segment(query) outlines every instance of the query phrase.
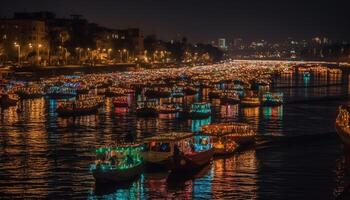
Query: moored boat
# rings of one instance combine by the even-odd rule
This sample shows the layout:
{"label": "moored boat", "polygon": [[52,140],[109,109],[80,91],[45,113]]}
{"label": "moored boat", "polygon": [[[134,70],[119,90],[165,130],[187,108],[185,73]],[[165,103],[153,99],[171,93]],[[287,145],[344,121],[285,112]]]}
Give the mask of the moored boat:
{"label": "moored boat", "polygon": [[259,98],[258,95],[255,94],[251,91],[247,91],[245,96],[242,99],[240,103],[242,107],[256,107],[260,106],[261,103]]}
{"label": "moored boat", "polygon": [[220,103],[223,104],[236,104],[240,102],[240,99],[238,93],[234,90],[224,90],[222,94],[220,96]]}
{"label": "moored boat", "polygon": [[111,146],[107,147],[103,147],[96,149],[96,158],[95,163],[90,166],[90,169],[97,183],[98,182],[121,182],[131,180],[141,174],[143,169],[143,159],[141,153],[143,147],[138,144],[123,144],[125,145]]}
{"label": "moored boat", "polygon": [[278,106],[283,104],[283,93],[275,93],[267,92],[262,95],[262,105],[265,106]]}
{"label": "moored boat", "polygon": [[127,96],[121,96],[117,97],[114,97],[112,100],[114,106],[117,107],[129,107],[128,98]]}
{"label": "moored boat", "polygon": [[349,110],[348,106],[340,106],[339,108],[338,115],[336,119],[335,124],[336,131],[338,135],[344,144],[345,145],[348,147],[350,147],[350,134],[349,119],[350,117]]}
{"label": "moored boat", "polygon": [[182,110],[180,106],[174,103],[163,103],[163,104],[158,106],[158,109],[157,109],[159,113],[164,114],[168,114],[181,112]]}
{"label": "moored boat", "polygon": [[30,86],[28,87],[21,87],[17,89],[16,90],[16,94],[20,97],[18,98],[25,99],[29,99],[40,98],[44,96],[45,94],[42,88],[41,88],[37,86]]}
{"label": "moored boat", "polygon": [[67,87],[53,86],[47,90],[46,95],[53,99],[58,99],[71,98],[76,96],[77,94],[76,89]]}
{"label": "moored boat", "polygon": [[189,113],[189,117],[194,119],[198,119],[207,118],[211,116],[211,105],[212,104],[203,102],[204,103],[193,103],[191,106]]}
{"label": "moored boat", "polygon": [[158,114],[157,103],[155,99],[147,99],[149,100],[141,101],[137,101],[137,105],[136,112],[137,115],[143,117],[156,117]]}
{"label": "moored boat", "polygon": [[[220,141],[224,142],[229,140],[233,140],[236,144],[242,145],[251,144],[255,142],[256,133],[249,124],[245,123],[240,123],[236,122],[232,123],[219,123],[201,126],[201,133],[204,134],[214,136],[219,139],[224,136],[224,141],[222,140]],[[216,141],[214,137],[214,147],[217,140]]]}
{"label": "moored boat", "polygon": [[100,106],[98,101],[97,101],[93,99],[90,99],[86,100],[81,100],[69,101],[61,102],[59,103],[57,108],[56,111],[60,116],[73,116],[86,115],[95,114],[97,113]]}

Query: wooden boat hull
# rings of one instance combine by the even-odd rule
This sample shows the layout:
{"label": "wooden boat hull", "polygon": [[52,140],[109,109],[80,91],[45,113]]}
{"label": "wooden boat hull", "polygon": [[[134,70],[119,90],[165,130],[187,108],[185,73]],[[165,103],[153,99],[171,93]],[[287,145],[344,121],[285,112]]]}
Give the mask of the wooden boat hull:
{"label": "wooden boat hull", "polygon": [[174,162],[173,166],[172,171],[176,173],[177,172],[192,172],[193,170],[197,170],[211,162],[212,159],[214,154],[214,150],[213,149],[209,149],[211,150],[201,152],[194,154],[178,155],[180,156],[174,157]]}
{"label": "wooden boat hull", "polygon": [[85,115],[96,114],[98,111],[99,106],[97,106],[87,109],[79,109],[71,110],[61,109],[59,108],[55,111],[57,112],[59,116],[78,116]]}
{"label": "wooden boat hull", "polygon": [[131,180],[140,175],[142,175],[141,174],[143,170],[143,164],[141,164],[139,165],[129,169],[119,170],[101,171],[103,170],[92,170],[93,176],[95,178],[96,182],[121,182]]}
{"label": "wooden boat hull", "polygon": [[[344,126],[340,126],[340,125],[336,123],[335,125],[336,131],[341,140],[344,144],[345,145],[350,147],[350,132],[347,131],[346,130]],[[348,130],[350,131],[350,129]]]}

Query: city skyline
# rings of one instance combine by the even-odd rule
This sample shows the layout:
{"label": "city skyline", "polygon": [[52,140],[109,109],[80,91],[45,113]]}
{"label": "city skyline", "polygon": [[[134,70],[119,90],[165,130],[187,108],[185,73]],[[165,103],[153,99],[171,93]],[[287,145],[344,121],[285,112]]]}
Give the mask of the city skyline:
{"label": "city skyline", "polygon": [[296,39],[309,39],[318,36],[323,36],[339,40],[349,40],[350,31],[346,29],[350,24],[346,16],[346,5],[345,1],[338,1],[330,3],[315,1],[302,2],[300,1],[292,1],[295,3],[267,1],[269,2],[244,1],[236,2],[222,1],[218,2],[202,1],[178,1],[175,3],[168,1],[157,1],[123,2],[106,0],[101,2],[89,0],[83,2],[79,0],[71,3],[67,0],[52,2],[38,0],[30,1],[15,0],[6,2],[0,10],[0,17],[11,17],[14,12],[51,11],[56,13],[58,17],[69,17],[70,14],[80,14],[90,21],[107,27],[116,28],[125,28],[138,27],[143,30],[145,35],[153,34],[157,35],[160,39],[168,40],[185,36],[192,42],[207,42],[219,38],[242,38],[246,40],[259,40],[263,39],[273,41],[284,40],[285,38],[292,37]]}

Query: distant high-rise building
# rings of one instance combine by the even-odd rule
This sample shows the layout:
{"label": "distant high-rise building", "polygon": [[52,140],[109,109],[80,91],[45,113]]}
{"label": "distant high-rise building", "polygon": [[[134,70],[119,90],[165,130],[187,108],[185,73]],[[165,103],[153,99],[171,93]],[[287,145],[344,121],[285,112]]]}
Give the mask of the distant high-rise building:
{"label": "distant high-rise building", "polygon": [[227,50],[227,48],[226,39],[224,38],[219,38],[218,41],[218,47],[223,50]]}

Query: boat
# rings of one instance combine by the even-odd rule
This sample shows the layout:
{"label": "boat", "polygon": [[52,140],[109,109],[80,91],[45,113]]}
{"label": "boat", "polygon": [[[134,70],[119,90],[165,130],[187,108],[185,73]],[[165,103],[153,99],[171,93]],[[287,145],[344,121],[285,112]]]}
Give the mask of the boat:
{"label": "boat", "polygon": [[114,106],[117,107],[129,107],[128,98],[127,96],[121,96],[117,97],[114,97],[112,100]]}
{"label": "boat", "polygon": [[240,98],[238,94],[235,90],[224,90],[222,94],[220,96],[220,103],[224,105],[227,104],[238,104],[240,102]]}
{"label": "boat", "polygon": [[37,86],[31,86],[27,87],[21,87],[17,89],[16,88],[16,93],[19,97],[21,99],[31,99],[40,98],[44,96],[45,94],[42,88],[41,88]]}
{"label": "boat", "polygon": [[163,103],[163,104],[158,106],[158,109],[157,109],[159,113],[164,114],[168,114],[181,112],[182,110],[180,106],[174,103]]}
{"label": "boat", "polygon": [[[245,123],[241,123],[235,122],[233,123],[216,123],[208,125],[205,125],[201,127],[201,133],[204,134],[213,136],[214,146],[215,147],[219,149],[225,148],[224,151],[227,150],[225,146],[228,141],[228,146],[234,145],[229,142],[232,141],[240,145],[246,145],[251,144],[255,142],[256,133],[249,124]],[[235,150],[233,149],[232,149],[228,151]]]}
{"label": "boat", "polygon": [[136,112],[137,116],[146,117],[154,117],[158,116],[157,101],[154,99],[148,99],[144,101],[137,101],[137,105]]}
{"label": "boat", "polygon": [[142,154],[147,165],[154,168],[158,168],[171,170],[173,172],[190,172],[194,170],[198,169],[204,166],[210,162],[213,156],[213,152],[210,136],[196,135],[192,133],[182,132],[174,132],[170,133],[162,134],[144,139],[144,146],[145,148]]}
{"label": "boat", "polygon": [[103,147],[96,149],[96,158],[95,163],[90,166],[90,170],[95,178],[96,182],[122,182],[132,180],[142,174],[144,164],[141,152],[143,148],[140,144],[124,144],[122,145]]}
{"label": "boat", "polygon": [[242,107],[256,107],[260,106],[261,103],[259,98],[258,95],[254,94],[254,92],[250,90],[247,90],[245,96],[242,98],[241,103],[240,101]]}
{"label": "boat", "polygon": [[75,97],[77,94],[76,89],[67,87],[53,86],[47,90],[46,94],[49,98],[56,99],[62,99]]}
{"label": "boat", "polygon": [[81,100],[69,101],[59,102],[57,107],[56,112],[61,116],[75,116],[86,115],[95,114],[97,113],[100,106],[98,101],[97,101],[93,99],[88,99],[86,100]]}
{"label": "boat", "polygon": [[349,119],[350,115],[349,114],[349,107],[347,106],[340,106],[339,108],[338,115],[336,119],[335,124],[336,131],[338,135],[345,146],[350,147],[350,134]]}
{"label": "boat", "polygon": [[189,117],[195,119],[200,119],[207,118],[211,116],[211,104],[209,103],[204,102],[202,103],[193,103],[191,106],[189,113]]}
{"label": "boat", "polygon": [[283,93],[279,93],[275,92],[276,93],[267,92],[262,95],[262,105],[265,106],[279,106],[283,104]]}
{"label": "boat", "polygon": [[171,96],[173,98],[180,98],[185,96],[183,95],[185,95],[182,87],[175,87],[172,89]]}
{"label": "boat", "polygon": [[105,98],[104,96],[100,96],[91,94],[80,94],[82,95],[78,95],[78,100],[87,101],[95,102],[99,107],[102,107],[105,103]]}

